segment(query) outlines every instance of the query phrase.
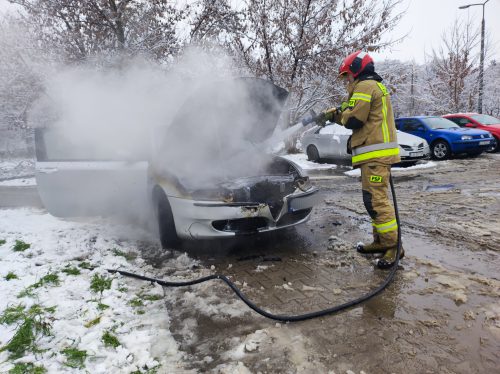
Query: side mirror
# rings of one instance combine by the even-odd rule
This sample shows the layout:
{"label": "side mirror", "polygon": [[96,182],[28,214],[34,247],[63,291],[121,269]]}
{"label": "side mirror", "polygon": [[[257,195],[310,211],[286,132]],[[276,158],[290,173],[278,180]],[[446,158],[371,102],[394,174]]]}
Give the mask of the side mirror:
{"label": "side mirror", "polygon": [[466,126],[465,127],[473,128],[477,127],[477,125],[473,123],[468,123],[464,125]]}

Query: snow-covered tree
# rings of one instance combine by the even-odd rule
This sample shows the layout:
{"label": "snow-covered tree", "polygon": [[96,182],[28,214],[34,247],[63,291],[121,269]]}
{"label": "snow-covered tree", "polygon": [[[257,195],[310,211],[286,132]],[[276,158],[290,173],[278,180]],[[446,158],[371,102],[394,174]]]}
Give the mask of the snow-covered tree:
{"label": "snow-covered tree", "polygon": [[382,2],[371,0],[351,0],[347,1],[335,0],[245,0],[241,9],[243,26],[237,33],[233,33],[229,46],[233,54],[256,76],[266,78],[291,91],[291,120],[299,118],[312,107],[337,104],[345,92],[337,80],[337,72],[342,58],[358,49],[376,51],[392,42],[382,42],[383,37],[397,24],[401,14],[396,14],[394,10],[400,0],[386,0]]}
{"label": "snow-covered tree", "polygon": [[118,52],[125,55],[148,54],[159,60],[165,60],[176,54],[181,46],[176,34],[176,27],[179,21],[185,17],[186,10],[173,6],[171,1],[165,0],[53,0],[49,1],[41,0],[8,0],[12,3],[20,5],[23,10],[20,14],[25,24],[35,31],[39,41],[45,48],[57,50],[64,54],[68,61],[79,61],[97,54],[101,55],[108,53],[114,54]]}

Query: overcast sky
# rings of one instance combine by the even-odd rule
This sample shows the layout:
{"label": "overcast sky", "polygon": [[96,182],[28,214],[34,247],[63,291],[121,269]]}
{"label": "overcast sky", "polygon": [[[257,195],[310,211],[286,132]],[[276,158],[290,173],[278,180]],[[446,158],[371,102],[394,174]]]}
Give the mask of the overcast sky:
{"label": "overcast sky", "polygon": [[[469,20],[480,29],[482,14],[482,6],[476,6],[463,10],[457,8],[462,5],[481,2],[485,0],[403,0],[403,4],[395,11],[407,11],[402,19],[390,36],[395,39],[408,35],[402,42],[381,53],[374,53],[375,62],[386,59],[398,59],[407,61],[414,60],[418,63],[424,62],[426,53],[431,53],[432,49],[440,47],[442,34],[452,26],[456,18],[465,21]],[[485,18],[486,24],[486,32],[490,39],[490,57],[500,61],[500,0],[489,0],[486,6]],[[0,12],[7,11],[13,7],[5,0],[0,0]]]}

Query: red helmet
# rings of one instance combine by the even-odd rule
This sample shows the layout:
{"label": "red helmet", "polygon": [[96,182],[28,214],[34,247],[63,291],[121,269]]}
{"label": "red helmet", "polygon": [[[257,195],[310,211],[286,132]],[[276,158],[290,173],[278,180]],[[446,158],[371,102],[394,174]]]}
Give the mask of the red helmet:
{"label": "red helmet", "polygon": [[361,51],[356,51],[345,58],[339,69],[339,76],[344,74],[349,73],[356,77],[365,69],[368,64],[373,63],[373,59],[365,52]]}

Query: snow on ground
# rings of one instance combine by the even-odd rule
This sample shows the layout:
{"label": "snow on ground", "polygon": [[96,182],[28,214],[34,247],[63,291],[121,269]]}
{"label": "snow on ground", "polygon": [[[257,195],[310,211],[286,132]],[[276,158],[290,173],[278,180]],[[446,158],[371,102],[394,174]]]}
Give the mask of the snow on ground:
{"label": "snow on ground", "polygon": [[30,159],[4,159],[0,161],[0,180],[10,179],[22,176],[22,177],[33,176],[35,168],[35,164],[34,160]]}
{"label": "snow on ground", "polygon": [[[110,373],[142,373],[152,369],[159,373],[186,372],[183,368],[183,356],[169,330],[170,322],[168,311],[163,300],[164,292],[160,286],[108,273],[106,268],[121,268],[161,278],[161,274],[141,258],[137,248],[143,240],[150,240],[149,234],[131,226],[114,224],[100,219],[85,223],[67,221],[53,217],[42,211],[31,209],[0,210],[0,296],[2,300],[0,311],[0,347],[0,372],[8,372],[17,364],[43,366],[49,373],[70,372]],[[166,265],[181,270],[196,264],[188,257],[183,255],[169,261]],[[21,334],[28,327],[28,340]]]}
{"label": "snow on ground", "polygon": [[[434,168],[437,167],[437,163],[432,161],[426,161],[426,162],[412,166],[408,167],[392,167],[391,170],[396,173],[401,172],[410,171],[420,169]],[[361,168],[357,168],[346,172],[344,172],[344,174],[352,177],[360,177],[361,175]]]}
{"label": "snow on ground", "polygon": [[0,181],[0,186],[11,187],[13,187],[36,186],[36,181],[35,177],[32,177],[28,178],[19,178],[11,179]]}
{"label": "snow on ground", "polygon": [[298,166],[304,170],[319,170],[336,169],[338,165],[334,164],[322,164],[310,161],[307,160],[307,155],[303,153],[297,154],[289,154],[280,156],[287,159],[298,165]]}

